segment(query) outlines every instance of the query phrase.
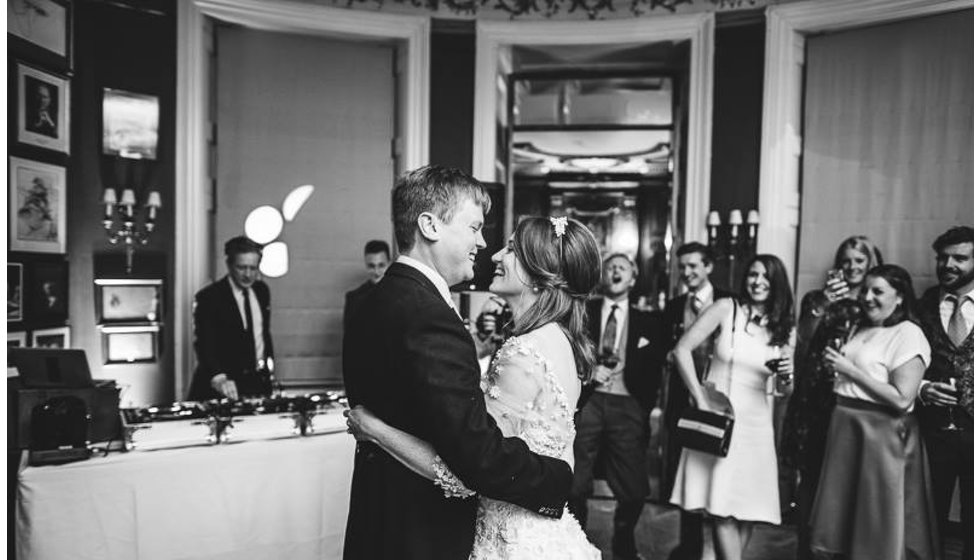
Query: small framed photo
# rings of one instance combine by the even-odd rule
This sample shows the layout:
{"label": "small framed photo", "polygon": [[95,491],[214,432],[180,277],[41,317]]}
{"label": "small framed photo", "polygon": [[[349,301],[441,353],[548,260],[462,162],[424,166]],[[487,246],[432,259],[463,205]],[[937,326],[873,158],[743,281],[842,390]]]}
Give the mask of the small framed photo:
{"label": "small framed photo", "polygon": [[156,325],[141,325],[137,326],[106,326],[100,327],[102,334],[104,363],[108,364],[127,363],[145,363],[157,361],[158,336],[160,327]]}
{"label": "small framed photo", "polygon": [[97,319],[100,324],[116,323],[151,322],[157,322],[162,319],[160,315],[162,296],[163,279],[97,279],[95,282],[97,286]]}
{"label": "small framed photo", "polygon": [[68,0],[7,0],[7,28],[10,45],[41,63],[51,66],[68,68],[70,64],[71,48],[71,32],[72,6]]}
{"label": "small framed photo", "polygon": [[24,284],[23,265],[20,263],[7,263],[8,275],[8,322],[14,322],[23,321],[24,317]]}
{"label": "small framed photo", "polygon": [[40,323],[64,323],[68,316],[68,263],[64,261],[38,262],[28,263],[29,272],[28,303],[28,312],[31,320]]}
{"label": "small framed photo", "polygon": [[157,156],[159,125],[159,97],[135,93],[105,87],[103,95],[103,154],[133,159],[144,159],[155,160]]}
{"label": "small framed photo", "polygon": [[35,330],[31,332],[31,346],[37,348],[65,349],[70,347],[70,328],[66,326],[53,328]]}
{"label": "small framed photo", "polygon": [[65,153],[70,153],[70,131],[69,122],[70,84],[67,78],[48,73],[22,63],[17,63],[17,88],[18,142]]}
{"label": "small framed photo", "polygon": [[9,184],[10,194],[8,222],[9,226],[10,250],[17,251],[64,254],[66,250],[66,168],[15,157],[9,157]]}
{"label": "small framed photo", "polygon": [[27,347],[27,332],[7,332],[7,348],[22,348]]}

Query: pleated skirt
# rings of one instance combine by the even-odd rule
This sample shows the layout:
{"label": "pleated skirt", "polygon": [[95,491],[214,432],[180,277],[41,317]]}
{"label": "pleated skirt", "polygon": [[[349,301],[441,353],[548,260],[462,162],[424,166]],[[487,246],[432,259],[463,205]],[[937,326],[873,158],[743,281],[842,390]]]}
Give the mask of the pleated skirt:
{"label": "pleated skirt", "polygon": [[816,558],[845,558],[849,560],[931,560],[943,558],[933,506],[925,450],[916,418],[908,414],[899,414],[880,404],[838,396],[838,400],[830,421],[826,451],[810,520],[812,535],[811,546]]}

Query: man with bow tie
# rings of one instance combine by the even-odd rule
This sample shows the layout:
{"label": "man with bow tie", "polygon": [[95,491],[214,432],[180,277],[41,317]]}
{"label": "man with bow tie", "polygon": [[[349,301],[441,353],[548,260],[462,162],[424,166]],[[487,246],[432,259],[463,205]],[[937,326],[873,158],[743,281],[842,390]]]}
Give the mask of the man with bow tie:
{"label": "man with bow tie", "polygon": [[918,303],[918,314],[932,350],[932,361],[925,374],[919,393],[923,406],[918,406],[917,411],[928,453],[933,494],[938,519],[943,526],[948,518],[954,487],[958,479],[960,488],[961,518],[960,527],[964,545],[963,558],[973,558],[973,447],[974,299],[974,232],[972,227],[959,226],[950,229],[937,238],[932,247],[936,254],[936,273],[940,284],[927,289]]}
{"label": "man with bow tie", "polygon": [[634,537],[634,530],[649,492],[646,457],[650,434],[649,415],[657,400],[661,377],[665,339],[660,334],[659,319],[652,314],[629,306],[629,293],[636,281],[637,268],[630,255],[615,253],[604,258],[601,288],[604,297],[589,302],[588,308],[590,334],[596,346],[597,360],[591,394],[580,400],[580,410],[576,417],[577,436],[574,443],[575,469],[569,508],[585,529],[587,522],[587,500],[591,493],[597,456],[601,456],[603,472],[616,500],[612,548],[615,560],[638,558]]}
{"label": "man with bow tie", "polygon": [[[718,299],[732,297],[732,293],[714,288],[709,277],[713,270],[714,259],[710,249],[702,243],[691,242],[678,247],[677,260],[681,279],[687,291],[668,301],[664,311],[665,322],[668,326],[670,342],[668,350],[673,348],[682,335],[694,322],[702,311]],[[662,486],[667,497],[671,493],[682,448],[671,435],[683,410],[689,405],[690,395],[679,373],[674,366],[668,365],[667,372],[663,425],[667,435],[666,469]],[[679,544],[670,555],[670,560],[682,560],[700,558],[703,544],[701,515],[681,509]],[[709,338],[693,352],[696,369],[702,376],[711,358],[712,342]]]}

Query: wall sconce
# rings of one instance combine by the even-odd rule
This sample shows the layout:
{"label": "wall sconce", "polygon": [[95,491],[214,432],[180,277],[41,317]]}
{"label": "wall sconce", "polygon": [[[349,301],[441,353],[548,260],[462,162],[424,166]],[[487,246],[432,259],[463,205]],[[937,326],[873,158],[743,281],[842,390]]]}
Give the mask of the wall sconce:
{"label": "wall sconce", "polygon": [[724,229],[718,211],[710,211],[706,222],[708,232],[708,245],[716,255],[727,257],[728,263],[728,282],[730,288],[735,289],[734,280],[735,259],[754,256],[757,248],[757,237],[760,218],[758,211],[753,209],[748,212],[744,219],[741,210],[735,209],[729,213],[728,227]]}
{"label": "wall sconce", "polygon": [[137,222],[138,214],[135,194],[133,189],[124,189],[119,199],[114,188],[106,188],[103,194],[104,215],[103,224],[109,243],[115,245],[122,240],[125,245],[126,253],[126,274],[131,274],[133,258],[137,244],[145,245],[154,229],[158,211],[161,206],[161,198],[159,192],[155,191],[150,192],[144,205],[145,215],[141,227]]}

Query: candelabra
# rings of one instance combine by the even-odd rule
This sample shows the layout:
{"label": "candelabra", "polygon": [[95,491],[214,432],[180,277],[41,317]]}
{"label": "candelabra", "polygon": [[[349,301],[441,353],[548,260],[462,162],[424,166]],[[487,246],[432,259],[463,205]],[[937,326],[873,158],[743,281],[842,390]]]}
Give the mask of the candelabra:
{"label": "candelabra", "polygon": [[137,222],[136,199],[134,191],[130,189],[124,189],[118,200],[116,190],[112,188],[106,188],[103,194],[104,215],[103,224],[109,243],[115,245],[122,241],[125,246],[126,260],[126,273],[131,274],[133,258],[137,245],[145,245],[154,229],[158,211],[161,206],[161,198],[159,192],[155,191],[150,192],[144,205],[145,215],[141,225]]}
{"label": "candelabra", "polygon": [[728,227],[724,229],[718,211],[710,211],[707,220],[708,244],[715,254],[725,256],[728,262],[728,283],[730,288],[734,289],[735,262],[737,258],[754,256],[756,251],[759,220],[759,214],[757,210],[749,210],[744,220],[741,210],[736,209],[729,212]]}

